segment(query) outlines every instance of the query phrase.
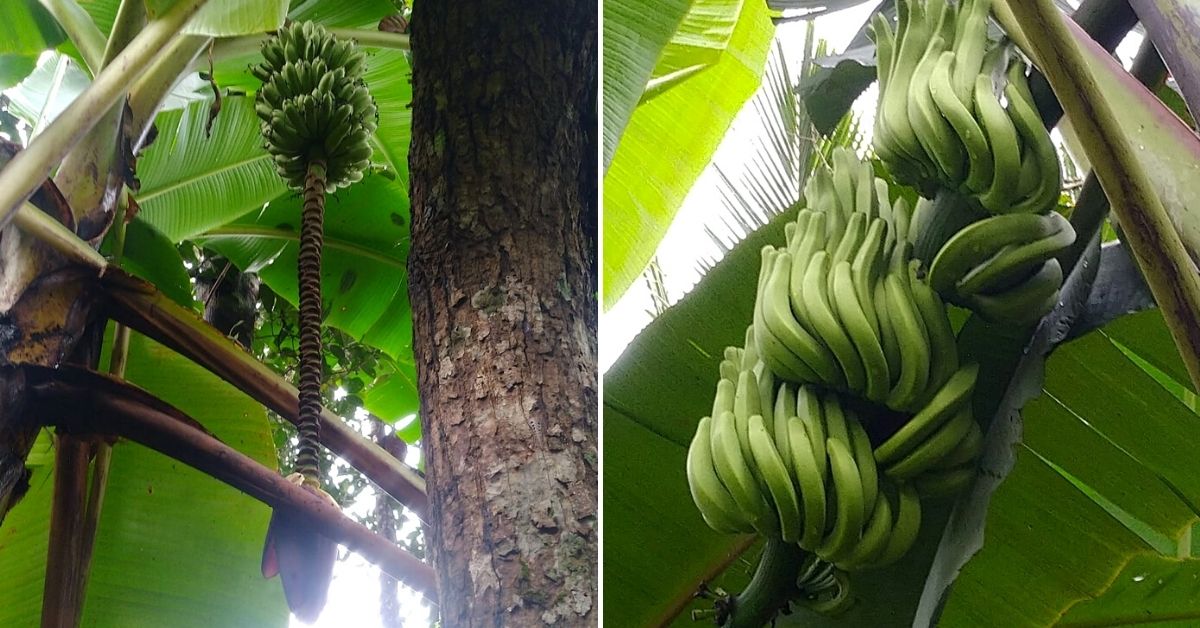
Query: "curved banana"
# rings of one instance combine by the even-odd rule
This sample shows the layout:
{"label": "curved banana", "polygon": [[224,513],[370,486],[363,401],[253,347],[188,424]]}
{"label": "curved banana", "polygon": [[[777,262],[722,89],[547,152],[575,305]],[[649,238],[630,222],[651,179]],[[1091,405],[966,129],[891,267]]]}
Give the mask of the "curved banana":
{"label": "curved banana", "polygon": [[830,464],[830,474],[837,503],[832,528],[816,551],[824,559],[836,563],[852,549],[862,527],[865,510],[860,476],[850,449],[843,441],[831,437],[827,440],[826,447]]}
{"label": "curved banana", "polygon": [[859,293],[853,281],[850,262],[842,261],[835,265],[832,275],[832,301],[838,316],[843,323],[863,365],[865,376],[865,387],[862,393],[868,399],[880,403],[886,400],[891,388],[891,383],[887,361],[883,348],[859,299]]}
{"label": "curved banana", "polygon": [[945,470],[936,471],[921,475],[913,480],[913,484],[920,497],[927,499],[934,499],[961,494],[973,481],[976,475],[976,468],[972,465]]}
{"label": "curved banana", "polygon": [[1041,269],[1027,280],[1019,285],[1006,291],[989,295],[973,295],[967,298],[967,306],[977,311],[980,315],[992,320],[1019,325],[1030,324],[1040,319],[1057,304],[1063,277],[1061,266],[1057,259],[1050,259],[1044,263]]}
{"label": "curved banana", "polygon": [[716,394],[714,398],[713,407],[710,416],[714,417],[718,416],[723,412],[733,412],[733,402],[736,391],[736,384],[734,379],[722,377],[722,379],[718,382]]}
{"label": "curved banana", "polygon": [[929,377],[925,387],[927,394],[921,398],[922,402],[940,388],[959,367],[957,342],[943,303],[936,293],[923,281],[917,277],[918,260],[912,260],[909,268],[911,289],[914,303],[928,333],[931,357]]}
{"label": "curved banana", "polygon": [[976,77],[974,94],[976,113],[986,134],[993,157],[993,178],[987,189],[979,195],[978,200],[991,213],[1004,213],[1015,199],[1018,190],[1014,183],[1020,179],[1021,160],[1017,131],[993,90],[993,83],[990,75],[982,74]]}
{"label": "curved banana", "polygon": [[733,414],[735,419],[735,426],[743,456],[748,461],[753,461],[749,439],[749,421],[751,416],[762,414],[757,378],[752,370],[746,369],[739,373],[735,390]]}
{"label": "curved banana", "polygon": [[797,415],[802,421],[808,433],[808,437],[811,442],[813,457],[821,476],[825,477],[828,470],[828,463],[823,444],[825,443],[827,436],[826,422],[822,400],[811,386],[801,386],[798,391],[797,398]]}
{"label": "curved banana", "polygon": [[909,291],[904,288],[898,273],[890,273],[884,281],[890,320],[894,327],[900,350],[901,371],[898,381],[888,396],[887,405],[892,408],[906,410],[924,393],[929,376],[931,348],[922,323],[919,319]]}
{"label": "curved banana", "polygon": [[824,446],[816,445],[810,435],[806,422],[794,416],[788,422],[789,447],[792,452],[792,469],[795,476],[803,509],[803,530],[799,543],[804,548],[815,548],[824,537],[826,524],[826,494],[824,465],[819,465],[815,454],[819,451],[820,459],[824,463],[826,456]]}
{"label": "curved banana", "polygon": [[1051,233],[1043,237],[1020,244],[1008,245],[964,274],[954,287],[961,294],[992,293],[1013,287],[1021,278],[1026,277],[1075,241],[1076,234],[1069,222],[1059,214],[1052,213],[1042,217]]}
{"label": "curved banana", "polygon": [[763,495],[747,461],[742,455],[734,418],[730,411],[713,418],[710,435],[713,465],[717,475],[741,510],[760,532],[773,532],[778,529],[775,519],[766,509]]}
{"label": "curved banana", "polygon": [[899,480],[908,480],[934,467],[953,451],[956,445],[967,435],[974,421],[970,406],[964,406],[948,421],[939,428],[930,436],[894,463],[885,468],[885,474]]}
{"label": "curved banana", "polygon": [[756,414],[749,419],[749,438],[756,466],[762,479],[766,485],[778,519],[782,538],[788,543],[795,543],[800,540],[801,524],[799,505],[793,486],[791,476],[766,429],[762,416]]}
{"label": "curved banana", "polygon": [[937,182],[946,187],[957,188],[965,178],[964,149],[952,127],[942,116],[932,97],[930,85],[930,75],[947,44],[941,35],[935,35],[931,40],[914,73],[909,86],[909,119],[919,141],[938,169]]}
{"label": "curved banana", "polygon": [[856,294],[873,333],[878,337],[880,333],[878,316],[872,303],[874,286],[880,273],[881,255],[888,224],[881,218],[875,218],[871,222],[864,236],[862,245],[858,250],[851,264],[851,274]]}
{"label": "curved banana", "polygon": [[931,71],[929,79],[929,89],[932,100],[953,129],[966,152],[968,171],[962,186],[969,192],[976,193],[984,191],[991,182],[993,175],[993,158],[984,133],[972,114],[973,97],[964,102],[956,92],[951,75],[951,69],[956,63],[956,54],[950,51],[944,51]]}
{"label": "curved banana", "polygon": [[958,282],[983,260],[990,258],[1007,246],[1023,244],[1052,236],[1062,231],[1061,224],[1052,217],[1057,215],[1044,216],[1033,214],[1007,214],[990,217],[973,223],[956,232],[939,250],[930,267],[928,281],[931,287],[940,293],[951,293],[956,289]]}
{"label": "curved banana", "polygon": [[923,442],[962,408],[968,407],[977,377],[979,368],[977,364],[968,364],[956,371],[926,405],[895,433],[875,449],[875,457],[878,464],[887,465],[899,459]]}
{"label": "curved banana", "polygon": [[1057,204],[1061,186],[1061,164],[1049,134],[1037,112],[1027,85],[1024,62],[1016,58],[1007,72],[1008,83],[1005,90],[1009,113],[1022,140],[1023,149],[1031,154],[1029,158],[1035,165],[1032,170],[1040,175],[1034,188],[1024,197],[1003,210],[1011,213],[1034,212],[1040,213],[1050,211]]}
{"label": "curved banana", "polygon": [[712,420],[707,416],[700,421],[688,451],[686,462],[686,472],[692,497],[706,523],[716,531],[727,533],[753,532],[753,523],[744,518],[742,511],[717,476],[712,462],[710,428]]}
{"label": "curved banana", "polygon": [[829,255],[823,251],[818,251],[810,261],[805,277],[803,293],[807,303],[808,312],[817,334],[830,348],[844,376],[845,387],[851,390],[862,390],[865,382],[865,375],[863,365],[854,347],[831,308],[827,292],[829,269]]}
{"label": "curved banana", "polygon": [[[836,385],[844,381],[834,363],[834,358],[840,358],[835,351],[833,357],[822,342],[806,331],[792,315],[792,310],[789,304],[789,277],[792,266],[792,256],[787,253],[780,253],[775,257],[770,276],[759,297],[763,307],[763,317],[767,328],[795,355],[807,365],[809,369],[820,377],[820,381]],[[828,340],[822,332],[820,335],[828,344]]]}
{"label": "curved banana", "polygon": [[898,506],[892,508],[897,513],[891,536],[885,549],[874,561],[876,566],[882,567],[893,563],[903,557],[913,545],[919,532],[921,513],[919,496],[914,488],[910,484],[898,484],[894,489],[897,494]]}

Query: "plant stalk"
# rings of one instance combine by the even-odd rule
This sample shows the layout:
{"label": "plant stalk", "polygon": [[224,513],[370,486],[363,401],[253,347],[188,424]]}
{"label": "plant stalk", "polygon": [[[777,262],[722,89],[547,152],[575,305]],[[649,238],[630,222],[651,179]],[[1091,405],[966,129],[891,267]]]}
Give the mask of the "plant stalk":
{"label": "plant stalk", "polygon": [[102,119],[107,111],[125,94],[128,87],[162,51],[176,33],[207,0],[181,0],[160,18],[151,22],[96,78],[25,150],[18,152],[0,172],[0,229],[8,225],[14,214],[49,174],[54,165],[60,162],[72,147]]}
{"label": "plant stalk", "polygon": [[43,417],[65,432],[80,435],[103,435],[127,438],[174,458],[240,490],[258,500],[308,522],[321,534],[348,547],[420,592],[433,602],[437,601],[435,576],[431,567],[350,518],[322,498],[300,486],[293,484],[272,470],[218,440],[191,418],[146,392],[120,381],[86,369],[68,366],[57,368],[23,366],[30,393],[28,416]]}
{"label": "plant stalk", "polygon": [[94,23],[90,15],[74,0],[40,0],[43,7],[47,9],[63,29],[79,51],[88,69],[93,76],[101,70],[105,48],[105,36]]}
{"label": "plant stalk", "polygon": [[1023,31],[1040,67],[1076,128],[1096,174],[1120,221],[1131,249],[1161,310],[1191,377],[1194,389],[1200,390],[1200,278],[1131,144],[1120,128],[1112,108],[1100,92],[1083,55],[1055,6],[1048,0],[1009,0],[995,4],[996,14],[1006,27],[1015,23],[1004,19],[1003,9],[1007,9]]}
{"label": "plant stalk", "polygon": [[[230,383],[294,424],[298,422],[298,392],[296,388],[188,309],[176,304],[150,284],[113,267],[101,278],[111,300],[110,316],[199,364]],[[414,512],[421,520],[428,521],[425,482],[416,472],[352,429],[329,410],[323,408],[321,412],[320,441]]]}

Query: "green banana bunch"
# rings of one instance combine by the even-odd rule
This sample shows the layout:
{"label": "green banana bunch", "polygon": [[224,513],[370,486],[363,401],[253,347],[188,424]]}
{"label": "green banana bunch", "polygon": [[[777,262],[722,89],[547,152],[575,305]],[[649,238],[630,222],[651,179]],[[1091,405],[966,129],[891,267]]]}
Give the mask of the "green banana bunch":
{"label": "green banana bunch", "polygon": [[[824,561],[846,570],[880,566],[896,561],[913,545],[920,522],[920,504],[916,488],[908,482],[896,482],[879,473],[871,442],[856,413],[834,393],[820,394],[815,388],[781,383],[773,403],[763,404],[759,396],[757,379],[752,369],[740,370],[737,382],[722,378],[713,416],[702,418],[688,451],[686,467],[691,494],[707,524],[715,530],[729,533],[758,532],[810,550]],[[942,464],[944,456],[932,460]]]}
{"label": "green banana bunch", "polygon": [[903,196],[892,202],[889,186],[846,148],[833,151],[831,169],[816,169],[805,192],[806,206],[785,232],[791,236],[787,249],[764,246],[752,327],[756,350],[768,369],[782,379],[845,391],[896,410],[915,411],[958,366],[954,337],[940,297],[917,279],[909,233],[912,212]]}
{"label": "green banana bunch", "polygon": [[318,24],[305,22],[288,24],[262,46],[263,63],[251,67],[252,74],[264,83],[256,95],[256,111],[260,120],[266,148],[272,156],[279,174],[292,189],[303,190],[308,164],[323,161],[326,171],[326,193],[361,180],[370,163],[371,148],[368,140],[377,127],[377,110],[362,78],[366,57],[352,42],[337,39]]}
{"label": "green banana bunch", "polygon": [[954,234],[940,249],[933,261],[928,276],[930,286],[954,302],[974,310],[993,321],[1022,324],[1035,322],[1056,305],[1063,277],[1062,269],[1055,257],[1061,250],[1074,242],[1076,235],[1069,222],[1058,213],[1043,214],[1009,214],[990,217],[971,224]]}
{"label": "green banana bunch", "polygon": [[[986,33],[991,0],[967,0],[951,6],[944,0],[901,0],[898,8],[899,20],[895,34],[882,14],[874,16],[870,31],[877,45],[879,96],[874,142],[876,152],[898,180],[915,186],[926,196],[932,197],[941,189],[954,190],[972,198],[993,214],[1047,212],[1057,203],[1062,171],[1056,150],[1033,105],[1024,61],[1012,54],[1010,45],[989,41]],[[1007,107],[1000,102],[1003,94]]]}

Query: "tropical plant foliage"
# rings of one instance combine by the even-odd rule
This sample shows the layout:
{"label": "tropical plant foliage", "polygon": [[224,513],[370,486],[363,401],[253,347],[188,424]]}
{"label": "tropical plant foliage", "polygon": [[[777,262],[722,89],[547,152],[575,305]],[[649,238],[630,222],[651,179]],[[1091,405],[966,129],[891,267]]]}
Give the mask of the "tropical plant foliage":
{"label": "tropical plant foliage", "polygon": [[[1062,208],[1083,235],[1058,306],[1034,331],[990,324],[960,309],[953,312],[962,357],[982,364],[974,411],[990,425],[982,470],[973,487],[958,500],[928,503],[916,549],[898,565],[854,575],[854,607],[835,618],[800,610],[777,625],[1051,625],[1120,625],[1159,620],[1195,622],[1200,613],[1182,582],[1198,568],[1191,551],[1200,495],[1192,465],[1199,422],[1192,379],[1171,333],[1132,259],[1135,255],[1104,220],[1109,206],[1091,177],[1080,194],[1063,195]],[[664,312],[640,334],[605,376],[605,617],[623,625],[686,623],[689,612],[713,607],[696,592],[744,589],[758,559],[755,537],[716,534],[702,521],[688,493],[683,461],[699,418],[709,413],[718,364],[726,346],[740,346],[751,312],[762,245],[782,243],[798,179],[779,175],[779,146],[751,157],[751,175],[729,183],[729,223],[757,216],[762,226],[746,234],[684,299]],[[1196,134],[1170,107],[1181,98],[1141,54],[1132,75],[1079,28],[1070,29],[1120,125],[1104,132],[1129,142],[1189,252],[1195,213],[1178,201],[1195,179],[1181,173],[1197,167]],[[779,98],[771,71],[756,102],[773,138],[790,138],[792,119],[814,120],[825,131],[844,118],[851,100],[873,80],[874,46],[860,36],[845,55],[817,62],[829,69],[788,85],[805,99]],[[1200,23],[1147,2],[1138,14],[1170,41],[1200,38]],[[1084,2],[1090,27],[1110,49],[1130,29],[1105,2]],[[1196,63],[1169,47],[1162,58],[1177,77]],[[1055,119],[1053,99],[1042,99],[1043,119]],[[1000,19],[1005,29],[1015,29],[1016,18]],[[1037,64],[1039,53],[1024,48]]]}
{"label": "tropical plant foliage", "polygon": [[[149,146],[131,163],[139,183],[131,187],[126,227],[112,229],[101,249],[127,271],[149,281],[171,300],[199,314],[203,308],[191,289],[196,267],[218,255],[262,279],[260,327],[251,351],[286,376],[294,358],[298,197],[285,189],[263,147],[251,95],[259,84],[249,72],[263,34],[290,20],[313,20],[348,36],[367,35],[368,70],[365,80],[379,108],[372,169],[361,184],[331,196],[327,210],[323,284],[327,330],[328,406],[348,417],[363,411],[390,423],[406,419],[396,434],[411,444],[420,438],[415,380],[405,265],[408,247],[407,154],[411,97],[405,35],[378,37],[378,23],[401,8],[389,0],[246,3],[228,0],[209,0],[172,40],[167,55],[196,54],[170,81],[175,85],[154,118]],[[138,444],[116,444],[82,621],[96,626],[154,623],[165,625],[283,625],[288,615],[277,583],[260,578],[258,564],[270,508],[218,482]],[[21,144],[31,143],[91,83],[99,57],[123,7],[119,0],[45,2],[18,0],[0,6],[0,88],[4,88],[0,133]],[[128,351],[126,377],[196,419],[220,439],[271,468],[277,464],[274,444],[286,443],[286,432],[273,432],[262,404],[149,338],[134,334]],[[0,625],[35,625],[40,614],[54,464],[48,431],[31,455],[32,490],[8,517],[0,534]],[[347,499],[356,496],[366,482],[360,475],[340,473],[345,484],[331,491]],[[147,19],[165,16],[184,2],[146,1]]]}

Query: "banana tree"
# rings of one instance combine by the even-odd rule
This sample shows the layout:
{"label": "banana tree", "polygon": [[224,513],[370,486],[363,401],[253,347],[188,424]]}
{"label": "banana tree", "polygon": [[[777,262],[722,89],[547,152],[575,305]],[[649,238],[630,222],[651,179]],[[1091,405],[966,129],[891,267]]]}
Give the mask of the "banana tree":
{"label": "banana tree", "polygon": [[[4,328],[0,368],[6,398],[0,415],[0,567],[6,585],[0,596],[0,623],[7,625],[125,625],[153,621],[169,625],[283,625],[287,615],[279,587],[257,574],[271,511],[311,534],[344,544],[436,602],[432,568],[344,515],[338,507],[279,476],[266,409],[297,423],[298,389],[201,318],[177,244],[190,243],[220,253],[295,305],[300,197],[288,191],[263,143],[254,97],[262,84],[252,71],[264,39],[287,22],[314,22],[367,51],[363,81],[379,109],[378,120],[366,138],[372,157],[362,183],[331,196],[321,278],[326,323],[383,352],[387,366],[362,394],[367,410],[392,422],[417,410],[405,265],[408,235],[407,152],[411,93],[404,21],[391,1],[246,3],[227,0],[20,1],[0,7],[4,134],[0,173],[0,327]],[[424,477],[320,407],[320,442],[422,518],[427,516]]]}
{"label": "banana tree", "polygon": [[[885,2],[844,54],[821,62],[829,69],[793,85],[817,127],[827,132],[864,88],[881,79],[869,161],[886,195],[852,197],[914,248],[913,295],[926,281],[945,299],[956,346],[932,354],[979,369],[966,409],[980,428],[946,418],[930,432],[940,391],[909,409],[866,385],[845,414],[860,417],[875,455],[827,451],[828,464],[860,469],[879,463],[879,484],[911,482],[922,498],[920,524],[904,557],[889,564],[870,543],[897,538],[904,516],[876,517],[893,535],[879,538],[869,508],[852,520],[848,545],[837,537],[863,496],[836,474],[824,483],[830,515],[811,532],[821,544],[786,526],[791,520],[810,526],[815,487],[804,484],[794,425],[830,425],[827,406],[819,423],[779,390],[823,377],[818,371],[775,376],[769,400],[753,410],[755,377],[822,362],[791,362],[754,335],[779,331],[788,310],[768,316],[771,275],[759,273],[766,259],[779,267],[805,250],[816,214],[836,211],[857,187],[835,157],[831,175],[820,166],[800,196],[775,166],[758,168],[742,193],[741,212],[770,218],[717,263],[694,290],[645,329],[605,376],[606,617],[626,625],[684,623],[688,613],[726,625],[1050,625],[1120,625],[1161,620],[1192,622],[1199,615],[1186,581],[1195,571],[1191,533],[1197,520],[1195,368],[1195,215],[1186,208],[1199,145],[1187,111],[1194,64],[1183,45],[1200,34],[1195,19],[1176,3],[1086,1],[1068,17],[1050,2],[1010,0],[973,13],[982,3],[898,2],[899,32]],[[1095,170],[1073,185],[1060,187],[1057,158],[1042,133],[1067,120]],[[1147,39],[1128,72],[1108,54],[1141,20]],[[934,444],[903,441],[920,430],[947,436],[962,454],[936,458]],[[819,301],[844,302],[839,295],[792,306],[803,331]],[[1020,214],[1004,213],[1042,190],[1044,210]],[[880,322],[908,308],[889,288]],[[851,383],[818,385],[820,398],[850,396]],[[829,286],[802,284],[801,294],[825,294],[843,280],[831,274]],[[809,519],[786,516],[789,472],[797,507]],[[740,453],[739,414],[748,414],[749,448]],[[964,243],[986,255],[956,268]],[[948,97],[973,92],[966,119]],[[743,485],[729,461],[753,460]],[[933,321],[918,307],[929,345],[936,346]],[[1006,169],[1004,190],[980,166]],[[953,384],[934,358],[926,376]],[[1036,236],[1019,235],[1017,222],[1041,223]],[[782,163],[774,147],[754,164]],[[770,441],[789,466],[772,467]],[[973,240],[986,226],[1004,223],[989,238]],[[1000,271],[1018,252],[1021,272]],[[835,367],[848,354],[828,342]],[[717,483],[701,478],[705,461],[715,470]],[[606,274],[634,259],[606,260]],[[920,343],[907,343],[901,357],[922,351]],[[1001,154],[1007,132],[1017,153]],[[744,361],[756,352],[765,357],[748,370]],[[1053,173],[1053,193],[1036,178]],[[727,402],[731,425],[716,419]],[[1001,110],[989,104],[996,93],[1005,95]],[[990,61],[984,82],[973,74]]]}

